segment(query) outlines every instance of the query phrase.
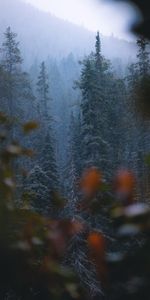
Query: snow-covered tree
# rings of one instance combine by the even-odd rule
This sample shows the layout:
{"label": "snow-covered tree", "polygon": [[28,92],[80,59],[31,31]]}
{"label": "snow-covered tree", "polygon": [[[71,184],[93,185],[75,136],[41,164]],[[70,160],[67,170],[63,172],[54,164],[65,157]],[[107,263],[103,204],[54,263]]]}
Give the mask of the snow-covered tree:
{"label": "snow-covered tree", "polygon": [[108,61],[101,55],[100,38],[99,33],[97,33],[96,40],[96,46],[95,53],[92,53],[87,57],[83,60],[80,80],[78,84],[82,94],[81,108],[82,116],[81,114],[82,122],[82,135],[83,157],[83,161],[84,167],[92,166],[96,166],[102,168],[105,166],[106,156],[105,158],[106,151],[108,144],[105,134],[106,118],[106,109],[107,111],[106,95],[107,73],[109,65]]}
{"label": "snow-covered tree", "polygon": [[43,171],[39,165],[35,165],[34,167],[29,173],[24,184],[24,193],[28,193],[30,201],[30,205],[34,211],[37,211],[41,213],[46,214],[50,213],[51,201],[51,187],[49,179],[45,172]]}

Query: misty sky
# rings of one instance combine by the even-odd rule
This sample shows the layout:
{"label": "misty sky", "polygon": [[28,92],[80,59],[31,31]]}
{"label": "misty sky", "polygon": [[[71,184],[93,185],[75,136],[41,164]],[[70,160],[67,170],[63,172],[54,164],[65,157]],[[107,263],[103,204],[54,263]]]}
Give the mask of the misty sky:
{"label": "misty sky", "polygon": [[120,4],[116,3],[112,5],[109,1],[103,0],[22,0],[28,2],[45,11],[48,11],[63,19],[68,20],[76,24],[81,25],[93,31],[97,31],[98,30],[105,35],[111,35],[112,33],[116,36],[123,38],[130,39],[131,35],[129,34],[127,29],[135,17],[137,13],[136,9],[126,4]]}

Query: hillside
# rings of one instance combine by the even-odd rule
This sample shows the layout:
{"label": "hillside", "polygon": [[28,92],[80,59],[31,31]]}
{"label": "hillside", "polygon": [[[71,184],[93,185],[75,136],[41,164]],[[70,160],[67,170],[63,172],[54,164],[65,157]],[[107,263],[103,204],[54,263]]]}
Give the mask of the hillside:
{"label": "hillside", "polygon": [[[92,50],[95,36],[95,34],[81,27],[60,19],[48,13],[41,11],[30,5],[23,2],[23,0],[7,0],[3,1],[0,1],[0,40],[2,40],[2,35],[6,28],[6,27],[11,26],[13,30],[18,33],[19,40],[21,41],[21,47],[26,63],[31,64],[33,57],[41,60],[48,56],[56,58],[61,58],[67,55],[71,52],[73,52],[75,56],[80,56],[87,53]],[[105,56],[112,59],[118,57],[122,58],[124,62],[126,62],[135,56],[135,45],[131,43],[111,37],[107,37],[101,36],[103,47],[103,52]]]}

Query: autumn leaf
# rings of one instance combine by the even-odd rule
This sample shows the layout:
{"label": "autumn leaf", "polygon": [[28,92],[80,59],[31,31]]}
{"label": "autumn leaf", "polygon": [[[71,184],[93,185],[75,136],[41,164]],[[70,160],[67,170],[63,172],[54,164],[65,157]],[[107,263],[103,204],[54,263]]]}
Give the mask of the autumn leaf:
{"label": "autumn leaf", "polygon": [[91,196],[98,191],[101,185],[102,181],[102,177],[100,172],[97,168],[93,167],[85,171],[81,180],[81,189],[84,194],[89,197],[90,196]]}
{"label": "autumn leaf", "polygon": [[133,198],[133,194],[135,186],[135,178],[132,172],[128,170],[119,170],[119,171],[116,176],[114,184],[115,190],[116,195],[118,200],[119,200],[123,203],[121,204],[127,205],[131,204],[134,200]]}
{"label": "autumn leaf", "polygon": [[28,134],[32,131],[39,128],[39,124],[38,123],[34,121],[30,121],[30,122],[24,124],[23,126],[23,130],[25,134]]}
{"label": "autumn leaf", "polygon": [[106,260],[106,241],[102,233],[96,231],[91,233],[90,233],[87,239],[88,246],[89,250],[90,258],[94,261],[96,268],[97,273],[100,281],[103,285],[104,286],[106,286],[108,282],[108,272]]}
{"label": "autumn leaf", "polygon": [[87,240],[89,249],[93,256],[93,257],[98,258],[104,258],[106,249],[106,244],[104,236],[100,233],[95,231],[95,232],[90,233]]}

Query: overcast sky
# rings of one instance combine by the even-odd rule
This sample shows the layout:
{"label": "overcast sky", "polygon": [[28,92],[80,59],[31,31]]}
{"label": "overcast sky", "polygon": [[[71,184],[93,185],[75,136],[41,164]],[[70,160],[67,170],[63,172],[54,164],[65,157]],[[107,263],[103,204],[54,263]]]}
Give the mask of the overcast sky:
{"label": "overcast sky", "polygon": [[68,20],[76,24],[81,25],[93,31],[101,30],[99,31],[105,35],[111,35],[112,33],[116,36],[123,38],[129,39],[132,37],[128,32],[128,28],[131,23],[136,16],[136,9],[126,4],[112,4],[108,1],[104,0],[22,0],[28,2],[32,4],[42,10],[50,12],[54,14],[58,17]]}

